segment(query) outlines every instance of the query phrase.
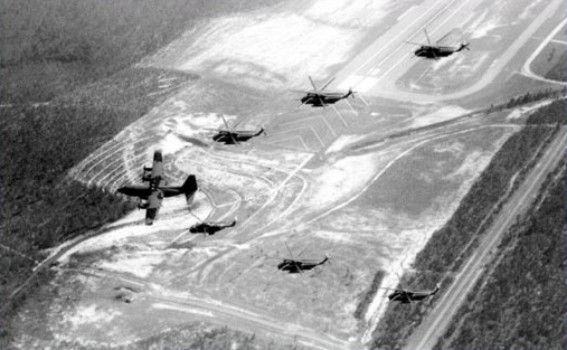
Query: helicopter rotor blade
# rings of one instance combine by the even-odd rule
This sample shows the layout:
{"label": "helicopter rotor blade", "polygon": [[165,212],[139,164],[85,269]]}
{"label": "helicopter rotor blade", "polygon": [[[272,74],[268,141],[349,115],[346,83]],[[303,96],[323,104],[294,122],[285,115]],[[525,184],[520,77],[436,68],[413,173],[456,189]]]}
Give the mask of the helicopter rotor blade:
{"label": "helicopter rotor blade", "polygon": [[308,76],[310,82],[313,87],[314,91],[318,91],[318,90],[311,77],[312,76]]}
{"label": "helicopter rotor blade", "polygon": [[226,118],[225,120],[224,114],[221,114],[221,117],[227,129],[227,130],[231,130],[231,129],[228,124]]}
{"label": "helicopter rotor blade", "polygon": [[397,272],[395,273],[398,278],[400,287],[401,287],[404,292],[407,293],[407,290],[402,282],[402,280],[399,274]]}
{"label": "helicopter rotor blade", "polygon": [[331,84],[335,79],[335,77],[333,77],[329,79],[323,86],[320,90],[321,91],[323,90]]}
{"label": "helicopter rotor blade", "polygon": [[433,57],[434,55],[434,58],[437,62],[439,59],[433,50],[432,52],[431,50]]}
{"label": "helicopter rotor blade", "polygon": [[426,29],[427,28],[424,28],[424,32],[428,42],[429,47],[430,46],[432,46],[432,44],[430,38]]}
{"label": "helicopter rotor blade", "polygon": [[321,96],[321,95],[316,96],[318,97],[319,101],[324,108],[326,108],[326,105],[322,97]]}
{"label": "helicopter rotor blade", "polygon": [[227,132],[229,136],[233,143],[234,144],[239,144],[238,140],[237,140],[232,132],[232,128],[230,128],[226,119],[224,116],[224,114],[221,114],[221,117],[228,131]]}
{"label": "helicopter rotor blade", "polygon": [[293,261],[294,258],[292,252],[286,242],[284,242],[285,245]]}
{"label": "helicopter rotor blade", "polygon": [[298,262],[294,262],[294,264],[300,273],[303,273],[304,272],[302,268],[301,270],[300,264]]}
{"label": "helicopter rotor blade", "polygon": [[306,251],[307,247],[305,247],[305,248],[301,250],[299,254],[298,253],[297,258],[300,258],[305,251]]}
{"label": "helicopter rotor blade", "polygon": [[411,41],[405,41],[405,43],[410,44],[416,45],[419,46],[423,46],[423,44],[421,43],[419,43]]}
{"label": "helicopter rotor blade", "polygon": [[295,93],[299,93],[306,94],[314,92],[311,90],[288,90],[291,92]]}
{"label": "helicopter rotor blade", "polygon": [[302,103],[297,107],[299,108],[306,104],[307,104],[314,98],[310,96],[309,98],[304,101],[302,101]]}

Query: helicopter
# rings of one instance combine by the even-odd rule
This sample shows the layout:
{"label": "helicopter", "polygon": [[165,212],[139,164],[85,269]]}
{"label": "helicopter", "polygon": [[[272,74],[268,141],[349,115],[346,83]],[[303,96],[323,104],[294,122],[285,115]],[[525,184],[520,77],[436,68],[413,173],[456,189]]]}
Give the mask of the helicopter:
{"label": "helicopter", "polygon": [[278,270],[285,271],[289,273],[302,273],[307,270],[311,270],[317,266],[322,265],[329,261],[329,257],[327,254],[324,259],[320,261],[316,261],[312,259],[306,259],[298,260],[294,259],[293,255],[287,244],[285,244],[288,251],[292,259],[285,259],[277,265]]}
{"label": "helicopter", "polygon": [[237,144],[241,142],[245,142],[252,138],[253,138],[262,134],[266,134],[264,128],[260,128],[260,130],[256,132],[252,131],[232,130],[234,129],[230,128],[224,116],[221,113],[221,117],[226,127],[225,131],[224,129],[216,130],[215,131],[219,132],[213,136],[213,141],[230,145]]}
{"label": "helicopter", "polygon": [[228,224],[216,223],[208,223],[203,221],[198,217],[190,211],[191,215],[193,215],[199,222],[193,225],[189,228],[189,232],[193,234],[197,234],[201,233],[207,235],[213,235],[217,232],[226,228],[233,227],[237,224],[237,218],[235,217],[232,223]]}
{"label": "helicopter", "polygon": [[464,37],[463,39],[458,47],[448,46],[432,45],[430,38],[426,29],[424,27],[424,32],[427,39],[428,45],[424,45],[422,44],[409,41],[405,41],[408,43],[420,46],[414,53],[415,56],[438,60],[439,58],[446,57],[450,56],[455,53],[466,49],[466,50],[470,51],[469,44],[464,41]]}
{"label": "helicopter", "polygon": [[401,278],[400,281],[400,286],[403,288],[400,290],[395,288],[394,292],[388,295],[388,300],[398,302],[404,304],[414,303],[420,301],[422,301],[436,294],[440,290],[440,286],[438,283],[433,291],[422,291],[416,292],[408,291],[401,283]]}
{"label": "helicopter", "polygon": [[[334,81],[335,77],[333,77],[323,85],[322,89],[318,89],[310,76],[309,75],[309,80],[314,90],[307,91],[299,90],[294,90],[294,92],[304,93],[306,95],[300,99],[302,105],[307,104],[316,107],[325,107],[336,103],[341,100],[346,99],[350,97],[354,98],[356,93],[350,88],[346,93],[338,92],[328,92],[322,91],[327,87]],[[363,102],[367,103],[363,99]]]}

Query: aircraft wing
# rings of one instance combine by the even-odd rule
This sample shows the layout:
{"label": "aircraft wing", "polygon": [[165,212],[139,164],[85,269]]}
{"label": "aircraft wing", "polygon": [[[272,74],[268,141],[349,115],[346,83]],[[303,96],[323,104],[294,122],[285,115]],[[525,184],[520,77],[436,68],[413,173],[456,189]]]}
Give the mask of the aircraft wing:
{"label": "aircraft wing", "polygon": [[155,218],[157,217],[162,200],[164,196],[161,190],[154,190],[148,198],[148,206],[146,210],[146,216],[145,221],[146,225],[152,225]]}
{"label": "aircraft wing", "polygon": [[151,174],[151,178],[153,183],[156,189],[159,185],[159,183],[163,177],[163,163],[162,154],[160,150],[158,150],[154,152],[154,156]]}
{"label": "aircraft wing", "polygon": [[148,195],[149,194],[149,190],[147,186],[133,185],[127,185],[129,186],[125,186],[118,189],[118,192],[129,196],[133,196],[145,199]]}

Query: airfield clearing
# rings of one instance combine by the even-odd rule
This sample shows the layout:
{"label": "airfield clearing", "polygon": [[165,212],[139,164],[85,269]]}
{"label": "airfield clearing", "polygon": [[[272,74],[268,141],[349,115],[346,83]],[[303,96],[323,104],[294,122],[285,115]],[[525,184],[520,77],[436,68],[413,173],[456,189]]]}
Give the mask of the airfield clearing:
{"label": "airfield clearing", "polygon": [[[448,96],[444,90],[422,94],[418,103],[399,105],[414,92],[391,91],[395,101],[370,100],[370,107],[359,103],[328,109],[306,109],[290,112],[290,105],[299,101],[280,88],[300,84],[308,74],[327,75],[355,56],[355,51],[377,27],[392,20],[388,15],[411,13],[398,21],[418,26],[433,18],[443,18],[441,26],[454,27],[458,12],[469,8],[472,16],[481,2],[435,1],[435,9],[416,20],[409,4],[370,1],[340,6],[338,1],[321,0],[305,6],[297,2],[271,9],[274,13],[257,12],[224,16],[205,24],[139,65],[180,68],[202,77],[168,98],[80,162],[68,174],[72,179],[111,190],[140,178],[139,170],[158,146],[165,150],[166,182],[177,185],[189,173],[196,173],[203,191],[196,197],[192,216],[181,199],[164,201],[164,210],[152,228],[138,225],[142,213],[134,212],[109,227],[102,235],[75,245],[61,257],[53,300],[37,314],[31,303],[21,312],[16,336],[18,346],[101,346],[139,344],[167,329],[180,329],[187,324],[224,326],[247,333],[255,332],[261,340],[275,336],[281,344],[328,348],[362,348],[369,342],[388,305],[381,290],[371,299],[363,296],[373,282],[378,270],[388,272],[381,280],[381,287],[396,288],[396,274],[406,271],[434,233],[447,222],[495,154],[519,127],[517,122],[479,114],[460,119],[480,106],[464,106],[459,101],[441,102]],[[269,133],[246,144],[229,146],[215,144],[210,138],[223,123],[220,114],[248,129],[266,126]],[[465,96],[503,71],[505,59],[477,81],[467,80],[467,73],[483,71],[482,63],[451,71],[452,60],[436,73],[454,74],[456,95]],[[289,256],[284,245],[317,261],[329,254],[331,263],[300,274],[288,274],[277,270],[277,264]],[[518,39],[511,50],[490,50],[491,57],[510,56],[526,37],[522,29],[536,30],[543,18],[528,15],[502,36]],[[187,229],[198,220],[194,217],[227,221],[238,215],[239,225],[211,236],[193,235]],[[408,69],[378,59],[374,68],[389,69],[388,75],[402,77]],[[75,289],[66,289],[63,284],[69,279],[69,267],[75,271]],[[329,11],[340,7],[346,18],[328,17]],[[41,336],[29,337],[26,332],[32,322]],[[551,10],[559,2],[551,0],[538,4]],[[345,79],[351,73],[352,64],[337,74]],[[399,40],[382,47],[398,51]],[[356,309],[364,298],[365,312]],[[362,86],[378,95],[370,83]],[[265,35],[268,28],[280,36]],[[430,96],[436,103],[421,103]],[[339,40],[349,35],[353,41]]]}

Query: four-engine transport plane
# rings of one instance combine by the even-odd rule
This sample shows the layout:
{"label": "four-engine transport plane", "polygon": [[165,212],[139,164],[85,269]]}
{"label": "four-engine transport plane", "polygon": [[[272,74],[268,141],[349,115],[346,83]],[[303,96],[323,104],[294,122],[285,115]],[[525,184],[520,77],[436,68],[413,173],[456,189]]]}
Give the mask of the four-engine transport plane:
{"label": "four-engine transport plane", "polygon": [[192,202],[194,194],[198,189],[196,178],[194,175],[189,175],[182,186],[174,187],[160,187],[160,183],[163,178],[163,163],[161,151],[157,150],[154,154],[153,164],[152,167],[143,167],[142,182],[149,182],[148,186],[142,185],[129,185],[119,188],[118,192],[129,196],[140,197],[140,202],[138,206],[141,209],[146,209],[146,214],[145,221],[146,225],[152,225],[154,220],[157,216],[163,198],[171,197],[183,194],[186,196],[188,204]]}
{"label": "four-engine transport plane", "polygon": [[327,92],[323,90],[330,85],[335,78],[331,78],[327,83],[325,83],[321,89],[318,89],[314,83],[311,77],[309,75],[309,80],[314,90],[308,91],[294,91],[306,94],[305,96],[301,98],[301,105],[306,104],[310,105],[314,107],[323,107],[334,104],[343,99],[347,99],[349,97],[355,97],[355,92],[350,89],[346,93],[340,92]]}
{"label": "four-engine transport plane", "polygon": [[461,44],[457,47],[453,46],[448,46],[432,45],[431,41],[426,29],[423,30],[427,39],[428,45],[425,45],[408,41],[406,42],[408,43],[420,46],[414,53],[415,56],[438,60],[440,58],[449,56],[456,52],[459,52],[465,49],[470,51],[469,44],[462,40]]}
{"label": "four-engine transport plane", "polygon": [[289,253],[290,253],[291,259],[285,259],[280,263],[276,266],[279,270],[284,271],[291,273],[301,273],[304,271],[313,269],[317,266],[322,265],[329,261],[329,256],[326,255],[324,259],[320,261],[318,261],[311,259],[305,259],[297,260],[293,258],[293,255],[286,243],[286,247]]}
{"label": "four-engine transport plane", "polygon": [[213,136],[213,141],[226,144],[237,144],[241,142],[245,142],[252,138],[266,133],[263,127],[258,131],[252,131],[234,130],[230,128],[226,120],[222,114],[220,114],[226,127],[226,130],[215,130],[219,132]]}

